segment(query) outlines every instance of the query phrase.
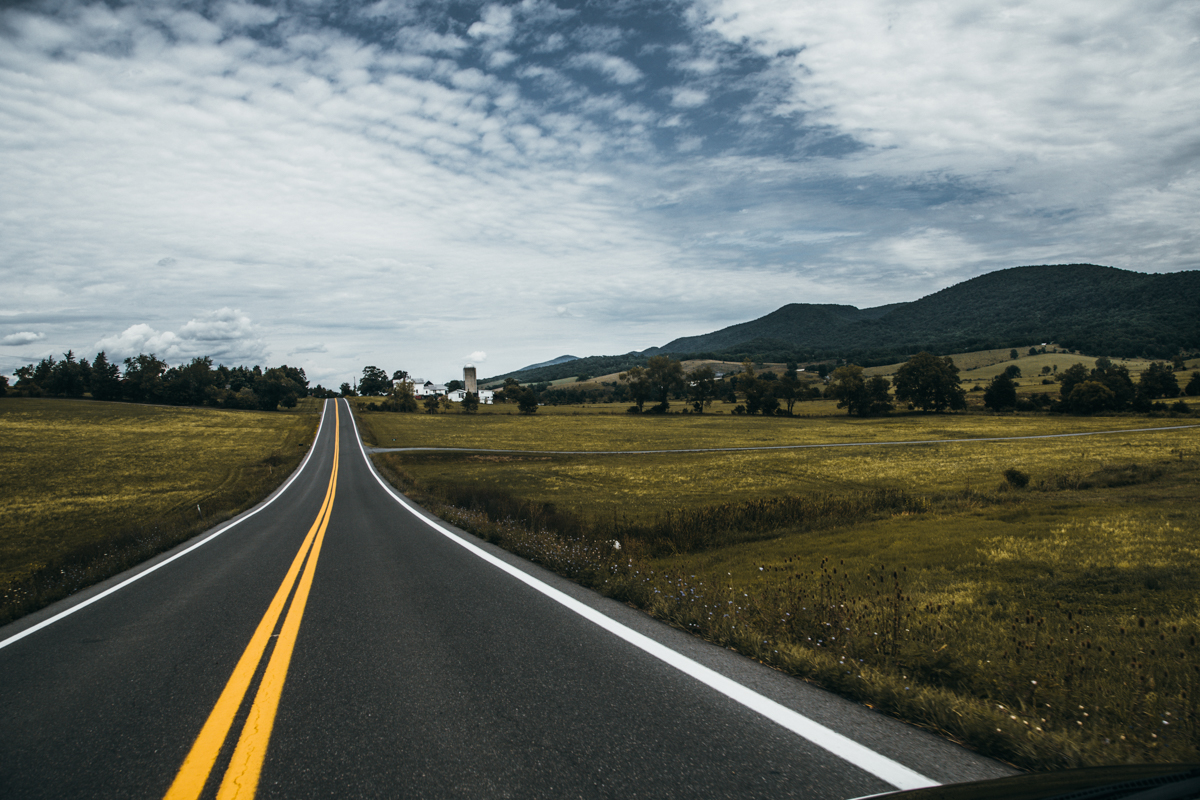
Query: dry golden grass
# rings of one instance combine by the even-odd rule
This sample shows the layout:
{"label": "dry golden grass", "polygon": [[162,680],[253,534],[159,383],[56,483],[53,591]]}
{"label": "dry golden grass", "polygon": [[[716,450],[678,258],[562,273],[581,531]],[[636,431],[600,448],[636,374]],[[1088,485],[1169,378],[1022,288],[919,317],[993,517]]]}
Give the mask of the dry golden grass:
{"label": "dry golden grass", "polygon": [[311,412],[271,413],[62,400],[7,398],[0,400],[0,483],[6,488],[0,499],[0,588],[14,586],[83,549],[89,549],[134,530],[161,523],[173,526],[227,516],[261,499],[295,467],[315,433],[318,417]]}
{"label": "dry golden grass", "polygon": [[[1200,514],[1193,501],[1200,481],[1200,428],[1055,439],[665,455],[572,456],[402,453],[377,459],[448,518],[547,566],[629,601],[685,629],[1022,765],[1041,768],[1133,761],[1196,760],[1200,733],[1196,699],[1200,690]],[[542,449],[554,444],[690,446],[703,442],[803,441],[810,442],[999,437],[1178,424],[1187,420],[965,415],[813,420],[566,415],[536,419],[500,416],[491,424],[451,415],[435,422],[410,418],[387,428],[406,443],[454,441],[465,447],[500,439],[513,448]],[[747,527],[721,536],[651,538],[655,532],[703,522],[704,514]],[[801,509],[795,522],[768,531],[753,527],[777,498]],[[1029,476],[1026,488],[1014,489],[1003,474],[1015,468]],[[863,509],[850,524],[826,508]],[[672,541],[705,544],[665,551]],[[485,508],[509,508],[491,519]],[[385,415],[367,420],[378,431]],[[510,494],[525,504],[501,503]]]}

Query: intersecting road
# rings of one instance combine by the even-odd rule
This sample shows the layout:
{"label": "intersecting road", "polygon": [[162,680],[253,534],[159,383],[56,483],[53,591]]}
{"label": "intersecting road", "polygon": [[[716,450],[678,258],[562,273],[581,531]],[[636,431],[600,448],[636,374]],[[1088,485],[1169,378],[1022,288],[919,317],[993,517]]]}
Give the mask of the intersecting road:
{"label": "intersecting road", "polygon": [[384,485],[369,462],[345,402],[331,401],[308,459],[279,492],[254,510],[123,575],[0,629],[0,797],[465,797],[773,797],[849,798],[905,787],[1003,776],[1012,770],[665,626],[435,520]]}

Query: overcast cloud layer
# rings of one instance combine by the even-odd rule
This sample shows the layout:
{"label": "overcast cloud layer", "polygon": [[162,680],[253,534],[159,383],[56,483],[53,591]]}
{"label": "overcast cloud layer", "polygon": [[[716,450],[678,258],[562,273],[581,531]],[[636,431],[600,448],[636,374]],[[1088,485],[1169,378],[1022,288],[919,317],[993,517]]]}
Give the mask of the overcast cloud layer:
{"label": "overcast cloud layer", "polygon": [[335,386],[370,364],[446,381],[472,360],[486,376],[557,356],[626,352],[751,319],[789,302],[837,302],[865,306],[910,300],[988,271],[1022,264],[1091,262],[1155,273],[1199,267],[1200,7],[1193,2],[999,2],[727,0],[568,3],[266,2],[62,2],[23,3],[0,10],[0,372],[68,348],[119,358],[150,350],[174,364],[205,353],[222,362],[302,365],[312,380]]}

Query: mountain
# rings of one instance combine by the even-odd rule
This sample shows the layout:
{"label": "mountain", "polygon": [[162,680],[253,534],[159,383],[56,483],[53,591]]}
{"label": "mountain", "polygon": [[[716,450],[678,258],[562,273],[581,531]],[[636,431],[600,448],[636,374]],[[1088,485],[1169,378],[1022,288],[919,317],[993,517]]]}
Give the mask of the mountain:
{"label": "mountain", "polygon": [[861,310],[851,306],[789,304],[759,319],[700,336],[676,339],[653,352],[679,354],[752,352],[756,349],[791,350],[803,358],[863,356],[879,358],[910,354],[922,350],[947,353],[1054,342],[1069,348],[1122,356],[1172,357],[1180,348],[1200,348],[1200,271],[1148,274],[1094,265],[1020,266],[983,275],[912,302]]}
{"label": "mountain", "polygon": [[1027,347],[1049,341],[1070,349],[1112,356],[1168,358],[1183,350],[1200,350],[1200,271],[1150,274],[1088,264],[1021,266],[988,273],[911,302],[861,309],[851,305],[788,304],[760,318],[706,334],[676,339],[662,346],[618,356],[593,356],[540,368],[520,376],[523,381],[553,380],[583,373],[598,375],[627,369],[653,355],[781,362],[792,360],[803,362],[840,358],[866,366],[900,361],[921,350],[941,354],[998,348]]}
{"label": "mountain", "polygon": [[564,355],[553,359],[524,367],[513,372],[522,372],[542,368],[560,365],[571,361],[578,360],[578,356],[568,355]]}

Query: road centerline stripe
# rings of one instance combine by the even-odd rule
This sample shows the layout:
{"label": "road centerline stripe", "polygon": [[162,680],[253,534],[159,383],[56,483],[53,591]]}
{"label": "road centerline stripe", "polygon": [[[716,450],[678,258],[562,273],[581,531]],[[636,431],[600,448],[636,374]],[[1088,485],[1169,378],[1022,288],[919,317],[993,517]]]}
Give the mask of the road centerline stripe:
{"label": "road centerline stripe", "polygon": [[[195,800],[202,793],[271,640],[277,639],[267,670],[269,674],[294,614],[297,631],[318,553],[329,520],[336,490],[340,433],[337,423],[341,417],[335,403],[335,449],[329,484],[321,507],[293,560],[282,582],[234,669],[232,674],[165,796],[165,800]],[[274,634],[279,619],[307,559],[307,566],[280,633]],[[294,643],[294,635],[287,646],[288,651]],[[299,615],[295,614],[298,600],[300,604]]]}

